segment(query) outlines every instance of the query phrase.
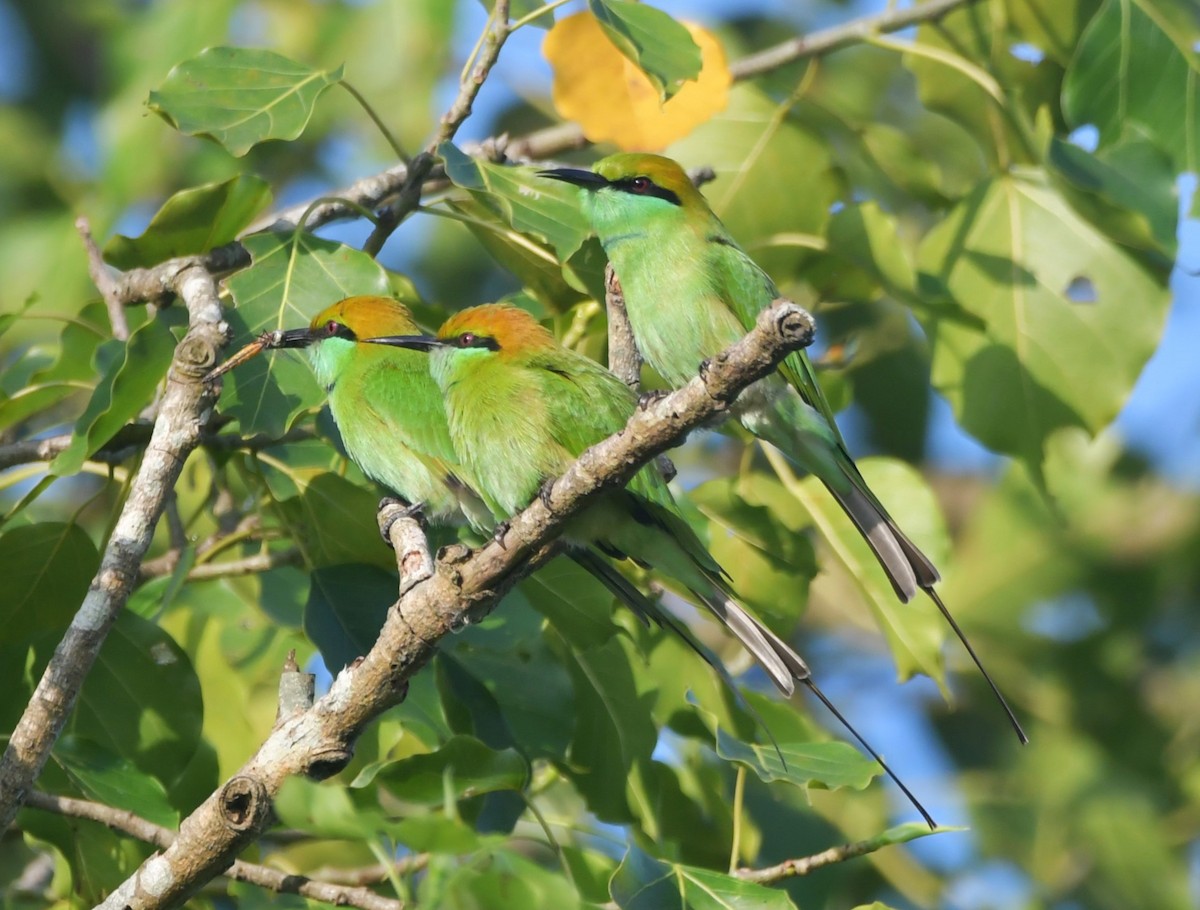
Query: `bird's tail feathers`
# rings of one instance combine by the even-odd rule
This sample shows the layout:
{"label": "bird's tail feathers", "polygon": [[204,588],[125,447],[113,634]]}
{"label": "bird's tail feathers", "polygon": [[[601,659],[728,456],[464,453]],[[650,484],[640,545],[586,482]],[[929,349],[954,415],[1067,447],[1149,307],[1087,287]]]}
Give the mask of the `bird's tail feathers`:
{"label": "bird's tail feathers", "polygon": [[685,625],[663,610],[653,598],[648,597],[603,556],[591,550],[571,550],[568,555],[600,582],[647,626],[652,623],[673,633],[717,674],[738,705],[764,733],[779,757],[781,763],[786,769],[786,762],[776,738],[758,711],[744,696],[723,664],[712,651],[699,641]]}
{"label": "bird's tail feathers", "polygon": [[810,668],[795,650],[731,599],[723,597],[704,596],[695,591],[702,601],[753,655],[784,694],[790,696],[794,691],[794,681],[802,682],[875,761],[900,789],[933,830],[937,825],[922,804],[869,743],[834,705],[813,680]]}

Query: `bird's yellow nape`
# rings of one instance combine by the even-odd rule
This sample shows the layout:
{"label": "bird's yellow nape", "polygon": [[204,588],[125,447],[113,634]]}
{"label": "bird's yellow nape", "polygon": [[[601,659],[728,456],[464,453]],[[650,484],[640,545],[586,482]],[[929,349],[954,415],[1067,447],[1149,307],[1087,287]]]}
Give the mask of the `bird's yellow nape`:
{"label": "bird's yellow nape", "polygon": [[684,205],[693,198],[702,198],[684,169],[678,162],[664,156],[644,153],[617,153],[601,159],[593,167],[594,172],[612,183],[639,177],[646,177],[656,186],[675,194]]}
{"label": "bird's yellow nape", "polygon": [[438,338],[445,340],[457,339],[466,334],[493,339],[499,351],[513,353],[525,350],[556,347],[557,342],[552,333],[538,322],[532,314],[511,304],[485,304],[463,310],[450,317],[438,330]]}
{"label": "bird's yellow nape", "polygon": [[356,338],[368,338],[384,336],[413,334],[420,331],[413,318],[410,310],[403,304],[391,298],[369,295],[347,297],[324,309],[313,318],[310,328],[315,330],[331,321],[348,327]]}

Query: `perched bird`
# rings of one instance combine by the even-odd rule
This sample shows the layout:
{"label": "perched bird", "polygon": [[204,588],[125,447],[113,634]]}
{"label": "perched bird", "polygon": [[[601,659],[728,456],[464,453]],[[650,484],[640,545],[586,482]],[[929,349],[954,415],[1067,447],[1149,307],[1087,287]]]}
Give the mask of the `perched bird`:
{"label": "perched bird", "polygon": [[[698,365],[740,339],[753,325],[759,312],[780,295],[770,277],[741,249],[680,166],[671,159],[649,154],[619,153],[600,160],[591,171],[566,168],[540,171],[540,175],[580,186],[582,205],[620,282],[630,325],[642,356],[672,387],[679,387],[695,376]],[[919,589],[927,592],[979,668],[1021,741],[1028,742],[1021,725],[934,587],[941,577],[932,563],[898,526],[867,485],[851,457],[806,355],[800,351],[788,357],[777,372],[744,391],[732,412],[747,430],[772,444],[824,483],[867,541],[903,602],[908,602]]]}
{"label": "perched bird", "polygon": [[[563,473],[586,448],[623,428],[637,405],[636,394],[603,366],[563,346],[526,311],[507,305],[485,305],[464,310],[451,317],[436,334],[362,338],[363,342],[431,352],[431,373],[445,396],[450,437],[459,460],[498,521],[505,520],[527,506],[547,483]],[[604,557],[632,559],[640,565],[662,571],[688,589],[748,649],[783,693],[791,695],[797,681],[807,686],[891,776],[932,827],[934,823],[916,799],[813,682],[806,662],[787,644],[737,603],[727,576],[681,516],[659,472],[650,465],[642,469],[624,489],[603,494],[567,523],[563,536],[574,552],[584,554],[594,565]]]}
{"label": "perched bird", "polygon": [[450,438],[442,395],[429,374],[428,358],[417,352],[360,344],[358,338],[419,332],[409,308],[393,299],[375,296],[355,296],[338,301],[316,315],[308,327],[265,333],[208,376],[216,377],[266,348],[307,348],[317,380],[327,393],[330,409],[348,454],[366,475],[389,488],[436,523],[455,525],[466,523],[486,532],[493,525],[491,514],[461,475]]}

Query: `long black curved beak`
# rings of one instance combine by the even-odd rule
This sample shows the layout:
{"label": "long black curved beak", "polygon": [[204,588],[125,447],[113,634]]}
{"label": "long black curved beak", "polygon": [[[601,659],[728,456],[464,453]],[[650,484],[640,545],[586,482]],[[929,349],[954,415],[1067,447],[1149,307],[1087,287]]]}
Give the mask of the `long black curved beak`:
{"label": "long black curved beak", "polygon": [[588,170],[568,168],[540,170],[536,176],[550,178],[573,184],[592,191],[597,190],[609,184],[608,180],[600,175]]}
{"label": "long black curved beak", "polygon": [[318,340],[310,327],[277,331],[269,334],[270,338],[265,346],[271,348],[304,348]]}
{"label": "long black curved beak", "polygon": [[371,338],[359,339],[363,343],[379,344],[423,351],[430,351],[440,347],[444,347],[448,344],[443,340],[431,335],[395,335],[393,336],[382,336]]}
{"label": "long black curved beak", "polygon": [[310,327],[290,330],[269,330],[263,332],[253,341],[206,374],[203,381],[210,382],[266,350],[282,348],[305,348],[319,339]]}

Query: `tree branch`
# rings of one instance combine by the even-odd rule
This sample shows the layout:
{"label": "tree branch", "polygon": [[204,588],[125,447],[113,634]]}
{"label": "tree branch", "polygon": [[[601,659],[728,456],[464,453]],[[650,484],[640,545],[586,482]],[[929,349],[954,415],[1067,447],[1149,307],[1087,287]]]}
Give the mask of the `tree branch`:
{"label": "tree branch", "polygon": [[[879,34],[885,34],[935,19],[978,0],[932,0],[923,4],[852,21],[785,42],[734,62],[730,68],[735,81],[750,79],[790,63],[824,55]],[[197,265],[218,276],[249,265],[249,256],[242,244],[235,241],[202,255],[172,259],[150,268],[133,269],[123,274],[116,283],[116,296],[123,305],[169,300],[178,272]],[[374,209],[393,196],[405,197],[405,188],[409,187],[406,206],[418,203],[420,185],[438,173],[430,161],[429,168],[417,181],[413,170],[401,163],[324,196],[347,199],[346,204],[323,203],[311,211],[304,225],[309,231],[340,218],[358,217],[360,208]],[[495,137],[463,148],[493,160],[541,161],[590,144],[576,124],[564,122],[517,138]],[[267,216],[250,226],[245,233],[263,230],[292,230],[310,206],[311,200]],[[472,90],[471,101],[478,90],[478,84],[464,83],[464,90]],[[444,122],[438,136],[447,130]],[[410,187],[417,185],[416,197]]]}
{"label": "tree branch", "polygon": [[957,8],[972,4],[978,0],[930,0],[901,9],[891,9],[875,16],[866,16],[804,36],[794,38],[736,61],[730,68],[735,80],[742,80],[756,77],[793,62],[825,55],[854,44],[861,43],[874,35],[891,33],[922,23],[939,19]]}
{"label": "tree branch", "polygon": [[624,382],[636,391],[640,386],[642,359],[630,324],[620,283],[610,262],[605,269],[605,308],[607,316],[608,368]]}
{"label": "tree branch", "polygon": [[[317,438],[313,431],[302,428],[294,428],[277,437],[260,434],[249,437],[205,431],[200,441],[202,447],[216,451],[258,451],[280,445]],[[0,445],[0,471],[23,464],[50,461],[71,445],[72,435],[68,433],[36,440],[26,440]],[[123,426],[114,436],[86,460],[106,464],[115,464],[125,460],[131,452],[149,443],[153,432],[153,423],[140,421]]]}
{"label": "tree branch", "polygon": [[[298,894],[307,898],[339,906],[351,906],[369,910],[403,910],[405,903],[378,894],[363,886],[379,879],[368,879],[360,884],[314,880],[302,875],[292,874],[261,865],[236,860],[224,873],[226,878],[250,883],[276,892]],[[175,841],[175,833],[133,813],[94,802],[35,791],[30,793],[26,806],[69,817],[84,819],[102,824],[112,830],[165,849]]]}
{"label": "tree branch", "polygon": [[81,238],[87,255],[89,275],[93,283],[101,293],[106,305],[114,338],[125,341],[129,336],[129,330],[122,303],[117,293],[116,283],[92,235],[88,219],[81,215],[75,220],[75,227]]}
{"label": "tree branch", "polygon": [[[291,547],[283,550],[263,552],[236,559],[205,563],[195,566],[188,571],[186,578],[190,581],[199,581],[261,573],[285,566],[303,566],[303,556],[299,549]],[[139,570],[139,582],[171,574],[178,563],[179,555],[177,551],[172,551],[163,556],[143,563]]]}
{"label": "tree branch", "polygon": [[213,403],[211,392],[200,379],[217,362],[218,350],[223,343],[221,311],[212,276],[195,267],[180,274],[176,286],[189,311],[189,331],[176,348],[168,375],[165,394],[145,453],[85,599],[55,651],[0,760],[0,833],[11,823],[42,768],[74,704],[83,681],[136,581],[138,570],[167,497],[174,486],[187,455],[197,444]]}
{"label": "tree branch", "polygon": [[877,837],[830,848],[811,856],[787,860],[774,866],[759,869],[742,868],[733,873],[738,879],[759,884],[772,884],[791,877],[804,876],[817,869],[874,852],[894,842],[883,837]]}
{"label": "tree branch", "polygon": [[486,29],[481,39],[478,55],[469,75],[461,80],[458,94],[448,110],[442,117],[437,132],[424,151],[411,162],[406,178],[398,193],[396,200],[380,212],[377,224],[364,244],[363,250],[372,256],[377,256],[386,241],[407,216],[419,206],[424,183],[433,171],[438,147],[444,142],[452,140],[462,123],[471,112],[475,98],[494,65],[509,34],[509,0],[495,0]]}
{"label": "tree branch", "polygon": [[[256,839],[269,823],[271,801],[288,776],[301,773],[321,780],[339,771],[349,760],[355,738],[368,722],[403,698],[409,679],[431,659],[441,638],[492,608],[517,581],[552,557],[555,536],[566,521],[600,491],[624,485],[643,464],[680,440],[692,429],[725,413],[741,390],[773,369],[788,353],[812,342],[814,322],[804,310],[789,301],[778,301],[761,314],[754,329],[742,340],[707,363],[699,376],[680,389],[639,409],[620,432],[587,450],[547,491],[511,520],[504,542],[492,541],[473,553],[456,544],[442,551],[431,576],[411,587],[390,610],[377,642],[363,659],[339,673],[327,694],[306,711],[282,717],[264,743],[242,768],[184,821],[175,842],[150,859],[110,895],[103,908],[139,910],[178,906],[232,862],[239,852]],[[402,573],[408,561],[403,549],[398,556]]]}

